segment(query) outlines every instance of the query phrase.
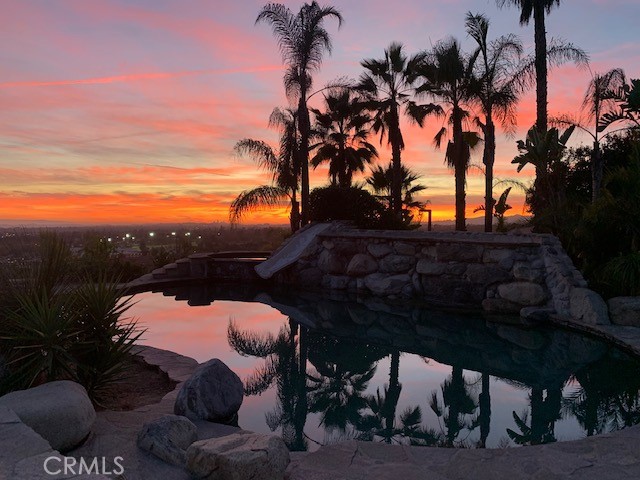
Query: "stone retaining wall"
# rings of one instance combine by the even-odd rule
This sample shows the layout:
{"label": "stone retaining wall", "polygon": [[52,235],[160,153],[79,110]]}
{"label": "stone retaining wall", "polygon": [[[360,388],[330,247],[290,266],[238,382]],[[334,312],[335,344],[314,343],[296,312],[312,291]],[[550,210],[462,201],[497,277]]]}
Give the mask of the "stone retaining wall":
{"label": "stone retaining wall", "polygon": [[587,288],[586,282],[564,251],[558,239],[550,235],[511,235],[486,233],[354,230],[339,224],[321,233],[293,264],[276,275],[276,280],[281,283],[297,285],[307,289],[317,289],[376,295],[392,299],[421,298],[438,305],[478,308],[494,313],[520,313],[526,316],[554,314],[571,317],[580,322],[597,324],[608,323],[606,304],[599,296]]}

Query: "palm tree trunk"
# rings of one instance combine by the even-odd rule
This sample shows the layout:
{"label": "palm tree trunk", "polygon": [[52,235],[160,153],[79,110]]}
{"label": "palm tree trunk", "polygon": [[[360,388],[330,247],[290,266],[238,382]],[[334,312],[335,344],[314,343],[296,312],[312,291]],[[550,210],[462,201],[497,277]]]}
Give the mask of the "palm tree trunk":
{"label": "palm tree trunk", "polygon": [[303,226],[310,222],[309,213],[310,202],[309,199],[309,147],[310,125],[309,113],[306,102],[306,86],[302,85],[298,108],[298,124],[300,135],[300,141],[301,143],[299,152],[300,156],[301,176],[301,202],[302,206],[301,217],[301,223]]}
{"label": "palm tree trunk", "polygon": [[548,123],[547,114],[547,49],[544,2],[540,1],[533,1],[534,13],[535,62],[536,78],[536,106],[537,110],[536,127],[539,133],[544,134],[547,130]]}
{"label": "palm tree trunk", "polygon": [[393,170],[391,196],[391,206],[394,213],[400,218],[402,210],[402,175],[401,152],[401,136],[399,124],[399,116],[396,105],[391,109],[391,116],[389,129],[389,133],[392,146],[392,158]]}
{"label": "palm tree trunk", "polygon": [[600,194],[602,186],[604,165],[600,149],[600,145],[597,139],[594,142],[591,157],[592,183],[592,202],[596,201]]}
{"label": "palm tree trunk", "polygon": [[485,134],[484,157],[483,162],[485,165],[485,232],[492,232],[493,212],[493,170],[495,159],[495,151],[496,147],[495,142],[495,127],[489,114],[486,120]]}
{"label": "palm tree trunk", "polygon": [[466,194],[465,190],[466,178],[466,166],[465,149],[462,126],[462,113],[458,105],[454,105],[453,110],[453,155],[455,182],[455,189],[456,231],[466,231],[466,221],[465,217],[466,203]]}

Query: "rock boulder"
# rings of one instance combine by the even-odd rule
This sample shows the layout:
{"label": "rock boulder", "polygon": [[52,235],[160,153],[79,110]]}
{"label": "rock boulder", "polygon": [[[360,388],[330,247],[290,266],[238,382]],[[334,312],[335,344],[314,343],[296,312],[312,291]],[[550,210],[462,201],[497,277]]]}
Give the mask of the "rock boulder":
{"label": "rock boulder", "polygon": [[286,467],[290,461],[289,452],[284,442],[280,437],[267,435],[253,434],[234,434],[226,436],[199,441],[192,444],[187,451],[187,469],[195,478],[210,480],[242,480],[249,479],[272,480],[283,480]]}
{"label": "rock boulder", "polygon": [[174,415],[167,415],[144,425],[138,435],[137,440],[138,447],[173,465],[184,466],[186,462],[186,451],[189,446],[197,440],[197,427],[189,420],[186,417]]}
{"label": "rock boulder", "polygon": [[533,306],[542,304],[546,299],[546,295],[543,289],[539,284],[527,282],[513,282],[500,285],[498,288],[498,292],[500,297],[523,306]]}
{"label": "rock boulder", "polygon": [[241,406],[243,399],[243,384],[239,377],[232,371],[219,359],[212,359],[198,367],[191,377],[184,383],[178,394],[174,407],[174,414],[185,416],[192,420],[204,420],[222,423],[231,421]]}
{"label": "rock boulder", "polygon": [[23,423],[30,427],[50,444],[53,449],[61,451],[67,451],[80,444],[89,434],[96,417],[95,410],[83,386],[74,382],[65,380],[46,383],[26,390],[12,392],[0,397],[0,405],[8,408],[14,411]]}
{"label": "rock boulder", "polygon": [[618,325],[640,327],[640,297],[616,297],[608,300],[609,311],[611,323]]}
{"label": "rock boulder", "polygon": [[594,325],[603,325],[610,324],[607,306],[602,297],[592,290],[585,288],[572,288],[570,295],[570,314],[576,321],[587,324]]}

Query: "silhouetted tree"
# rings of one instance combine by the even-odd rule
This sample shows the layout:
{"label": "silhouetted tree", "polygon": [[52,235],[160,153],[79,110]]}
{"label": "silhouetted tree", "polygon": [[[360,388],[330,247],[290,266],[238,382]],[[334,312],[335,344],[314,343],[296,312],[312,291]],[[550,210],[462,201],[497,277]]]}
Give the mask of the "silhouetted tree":
{"label": "silhouetted tree", "polygon": [[296,15],[284,4],[270,3],[264,6],[256,19],[256,23],[265,22],[271,25],[274,35],[277,39],[283,61],[286,66],[284,81],[287,96],[293,101],[297,101],[297,110],[298,128],[300,135],[299,161],[301,169],[301,200],[302,206],[301,219],[303,225],[309,222],[309,143],[311,127],[307,98],[312,86],[312,74],[320,69],[324,52],[331,52],[332,46],[330,37],[324,26],[324,19],[335,18],[340,26],[343,19],[338,10],[330,6],[320,7],[317,2],[304,3]]}
{"label": "silhouetted tree", "polygon": [[345,188],[351,186],[354,173],[365,171],[365,165],[370,164],[378,155],[377,150],[368,140],[372,120],[365,108],[361,98],[353,94],[351,90],[347,88],[330,91],[325,97],[324,112],[317,109],[311,109],[315,116],[314,134],[318,139],[319,143],[316,153],[311,162],[314,168],[325,162],[329,162],[329,176],[333,184]]}
{"label": "silhouetted tree", "polygon": [[404,54],[402,44],[393,42],[385,51],[383,59],[365,59],[360,64],[365,68],[365,72],[361,75],[358,88],[368,96],[368,108],[374,113],[374,121],[372,126],[375,132],[380,134],[380,143],[386,137],[392,151],[393,179],[392,183],[391,206],[394,213],[400,217],[402,207],[402,172],[401,153],[405,146],[400,126],[400,117],[403,108],[407,117],[422,127],[426,115],[437,110],[435,105],[418,105],[412,98],[414,84],[418,78],[420,68],[425,58],[425,54],[421,53],[408,57]]}
{"label": "silhouetted tree", "polygon": [[479,56],[476,66],[477,74],[479,78],[477,97],[485,120],[477,122],[483,133],[484,141],[483,163],[485,167],[485,232],[492,232],[493,200],[493,168],[495,160],[496,142],[496,134],[494,120],[499,120],[507,130],[512,130],[516,120],[515,110],[518,99],[516,86],[513,81],[515,64],[519,59],[522,53],[522,45],[518,38],[513,35],[502,36],[492,41],[488,40],[489,21],[483,14],[472,15],[469,11],[466,17],[466,30],[478,45],[474,55]]}
{"label": "silhouetted tree", "polygon": [[[446,106],[446,110],[450,112],[446,117],[452,128],[451,139],[448,143],[445,158],[445,163],[454,170],[455,180],[456,230],[461,231],[466,230],[465,212],[466,208],[466,173],[468,169],[470,160],[470,149],[478,144],[479,138],[475,132],[464,132],[463,123],[468,116],[468,106],[478,91],[478,83],[473,74],[474,60],[463,53],[457,40],[449,39],[437,43],[427,57],[423,65],[421,72],[424,83],[415,90],[419,93],[432,97]],[[438,148],[449,131],[444,125],[435,136],[434,142]],[[445,109],[440,108],[434,113],[443,114]]]}
{"label": "silhouetted tree", "polygon": [[299,150],[297,127],[297,113],[290,109],[282,110],[277,108],[271,113],[269,125],[280,129],[280,144],[277,153],[265,142],[260,140],[244,139],[236,143],[234,150],[241,155],[248,155],[257,162],[259,166],[272,174],[272,184],[260,186],[240,193],[230,206],[230,223],[236,223],[249,211],[259,208],[279,205],[283,200],[288,199],[291,205],[290,222],[292,232],[298,231],[300,221],[299,204],[297,198],[300,177]]}

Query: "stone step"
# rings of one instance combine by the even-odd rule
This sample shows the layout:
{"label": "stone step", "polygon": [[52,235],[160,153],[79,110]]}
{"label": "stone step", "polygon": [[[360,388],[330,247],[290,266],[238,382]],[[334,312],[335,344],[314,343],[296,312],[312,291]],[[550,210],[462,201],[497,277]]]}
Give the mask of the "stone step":
{"label": "stone step", "polygon": [[184,259],[180,259],[175,262],[177,266],[178,273],[180,277],[189,277],[191,273],[191,263],[190,259],[186,258],[182,258]]}
{"label": "stone step", "polygon": [[163,279],[168,277],[164,268],[159,268],[152,271],[152,275],[153,279]]}
{"label": "stone step", "polygon": [[178,267],[175,263],[171,263],[163,267],[165,271],[168,278],[176,278],[180,277],[178,269]]}

